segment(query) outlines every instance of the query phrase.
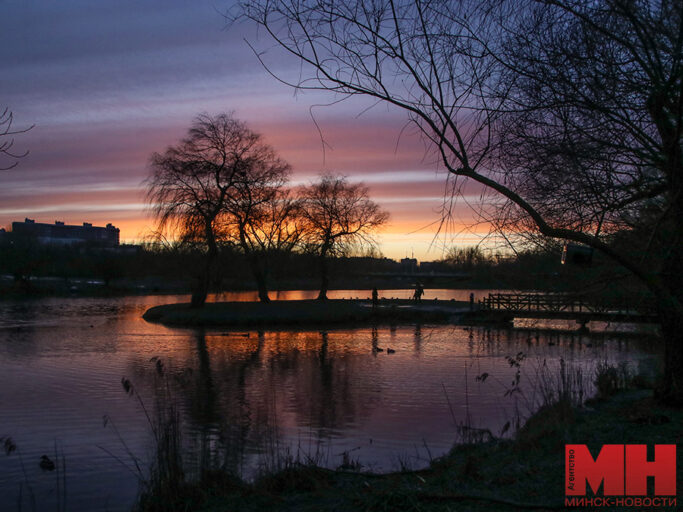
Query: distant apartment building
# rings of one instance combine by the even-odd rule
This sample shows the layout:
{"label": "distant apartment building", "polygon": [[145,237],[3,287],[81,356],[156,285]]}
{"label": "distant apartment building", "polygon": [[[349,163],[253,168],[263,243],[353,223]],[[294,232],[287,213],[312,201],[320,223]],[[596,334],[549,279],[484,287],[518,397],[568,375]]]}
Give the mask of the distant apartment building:
{"label": "distant apartment building", "polygon": [[418,260],[415,258],[409,258],[407,257],[400,260],[401,270],[406,273],[412,274],[417,272],[418,266]]}
{"label": "distant apartment building", "polygon": [[67,225],[57,220],[54,224],[37,223],[33,220],[26,218],[24,222],[12,222],[12,235],[15,239],[19,237],[33,239],[40,243],[54,245],[73,245],[82,244],[103,247],[117,247],[119,243],[119,234],[120,230],[111,224],[107,224],[106,227],[99,227],[85,222],[81,225]]}

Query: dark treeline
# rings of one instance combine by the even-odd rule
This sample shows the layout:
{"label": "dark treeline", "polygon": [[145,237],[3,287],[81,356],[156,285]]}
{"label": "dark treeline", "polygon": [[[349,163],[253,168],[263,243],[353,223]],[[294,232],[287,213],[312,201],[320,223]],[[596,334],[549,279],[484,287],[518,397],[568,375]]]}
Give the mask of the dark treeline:
{"label": "dark treeline", "polygon": [[[201,248],[178,247],[152,243],[139,246],[121,246],[115,249],[83,245],[77,246],[46,245],[26,240],[14,240],[9,234],[0,244],[0,273],[4,278],[5,288],[12,288],[18,292],[38,292],[52,289],[57,291],[65,287],[97,287],[111,291],[172,292],[190,292],[204,272],[205,251]],[[268,265],[264,270],[273,289],[316,288],[320,284],[316,271],[320,261],[316,254],[272,251],[268,256]],[[222,246],[218,254],[210,291],[247,290],[257,289],[247,256],[239,247]],[[332,258],[330,267],[333,277],[344,276],[343,282],[350,283],[365,279],[364,274],[396,271],[401,266],[396,262],[386,258],[354,257]]]}
{"label": "dark treeline", "polygon": [[591,251],[586,259],[567,257],[565,263],[562,262],[563,245],[546,241],[544,245],[534,245],[514,253],[487,252],[475,246],[453,248],[442,260],[428,265],[436,271],[449,271],[461,272],[467,275],[467,279],[463,282],[463,287],[470,286],[474,288],[494,288],[564,292],[598,299],[613,300],[650,300],[650,295],[644,286],[625,269],[603,254]]}
{"label": "dark treeline", "polygon": [[[589,265],[560,264],[561,247],[529,250],[514,255],[487,252],[475,247],[461,247],[453,249],[442,259],[410,268],[398,261],[378,256],[344,256],[327,258],[331,289],[381,289],[410,288],[418,281],[428,288],[504,288],[577,292],[621,297],[627,294],[640,294],[639,288],[630,275],[597,253]],[[0,242],[0,272],[3,290],[22,294],[77,293],[111,294],[142,293],[190,293],[203,274],[206,255],[203,249],[156,243],[114,248],[104,248],[84,245],[76,246],[43,245],[29,240],[13,239],[9,233]],[[319,285],[318,268],[320,261],[318,253],[298,251],[272,251],[268,256],[268,265],[263,269],[272,290],[301,289],[317,289]],[[256,290],[257,286],[247,257],[238,246],[224,245],[218,253],[209,292]]]}

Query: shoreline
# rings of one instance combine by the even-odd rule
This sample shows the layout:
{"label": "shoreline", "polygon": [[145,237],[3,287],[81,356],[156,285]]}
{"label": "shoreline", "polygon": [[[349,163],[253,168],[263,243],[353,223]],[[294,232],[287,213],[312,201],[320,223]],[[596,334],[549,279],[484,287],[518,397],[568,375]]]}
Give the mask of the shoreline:
{"label": "shoreline", "polygon": [[[142,494],[141,510],[158,510],[161,503],[175,510],[195,510],[204,512],[273,510],[284,511],[387,510],[443,511],[456,509],[464,511],[565,510],[564,475],[565,444],[586,444],[596,454],[603,444],[620,444],[627,442],[670,444],[679,434],[677,426],[683,423],[683,410],[664,406],[654,401],[652,389],[630,387],[607,398],[587,400],[583,406],[573,406],[562,400],[544,405],[527,419],[512,438],[503,439],[488,432],[486,437],[461,434],[461,440],[444,456],[432,459],[425,469],[408,469],[387,473],[366,472],[352,464],[330,469],[299,461],[291,461],[278,471],[264,474],[252,482],[247,482],[234,475],[218,470],[205,472],[199,481],[185,483],[172,489],[157,489],[162,494]],[[680,489],[682,476],[679,471],[677,480]]]}

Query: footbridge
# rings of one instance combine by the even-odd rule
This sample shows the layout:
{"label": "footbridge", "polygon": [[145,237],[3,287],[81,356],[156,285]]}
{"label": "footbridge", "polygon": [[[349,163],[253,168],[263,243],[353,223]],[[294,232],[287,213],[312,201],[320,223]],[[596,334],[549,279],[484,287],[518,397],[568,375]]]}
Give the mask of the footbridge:
{"label": "footbridge", "polygon": [[590,321],[624,322],[633,323],[655,323],[659,321],[656,309],[652,302],[643,300],[623,301],[606,300],[561,293],[492,293],[479,301],[476,316],[493,321],[508,322],[516,318],[557,319],[572,319],[584,325]]}

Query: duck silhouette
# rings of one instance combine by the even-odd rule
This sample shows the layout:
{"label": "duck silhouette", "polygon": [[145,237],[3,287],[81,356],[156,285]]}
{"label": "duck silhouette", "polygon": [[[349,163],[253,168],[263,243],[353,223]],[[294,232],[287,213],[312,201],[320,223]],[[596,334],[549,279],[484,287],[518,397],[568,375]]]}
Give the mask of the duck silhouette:
{"label": "duck silhouette", "polygon": [[42,470],[45,471],[53,471],[55,468],[55,463],[47,456],[42,454],[39,465]]}
{"label": "duck silhouette", "polygon": [[387,354],[392,354],[396,352],[395,350],[391,348],[387,348]]}

